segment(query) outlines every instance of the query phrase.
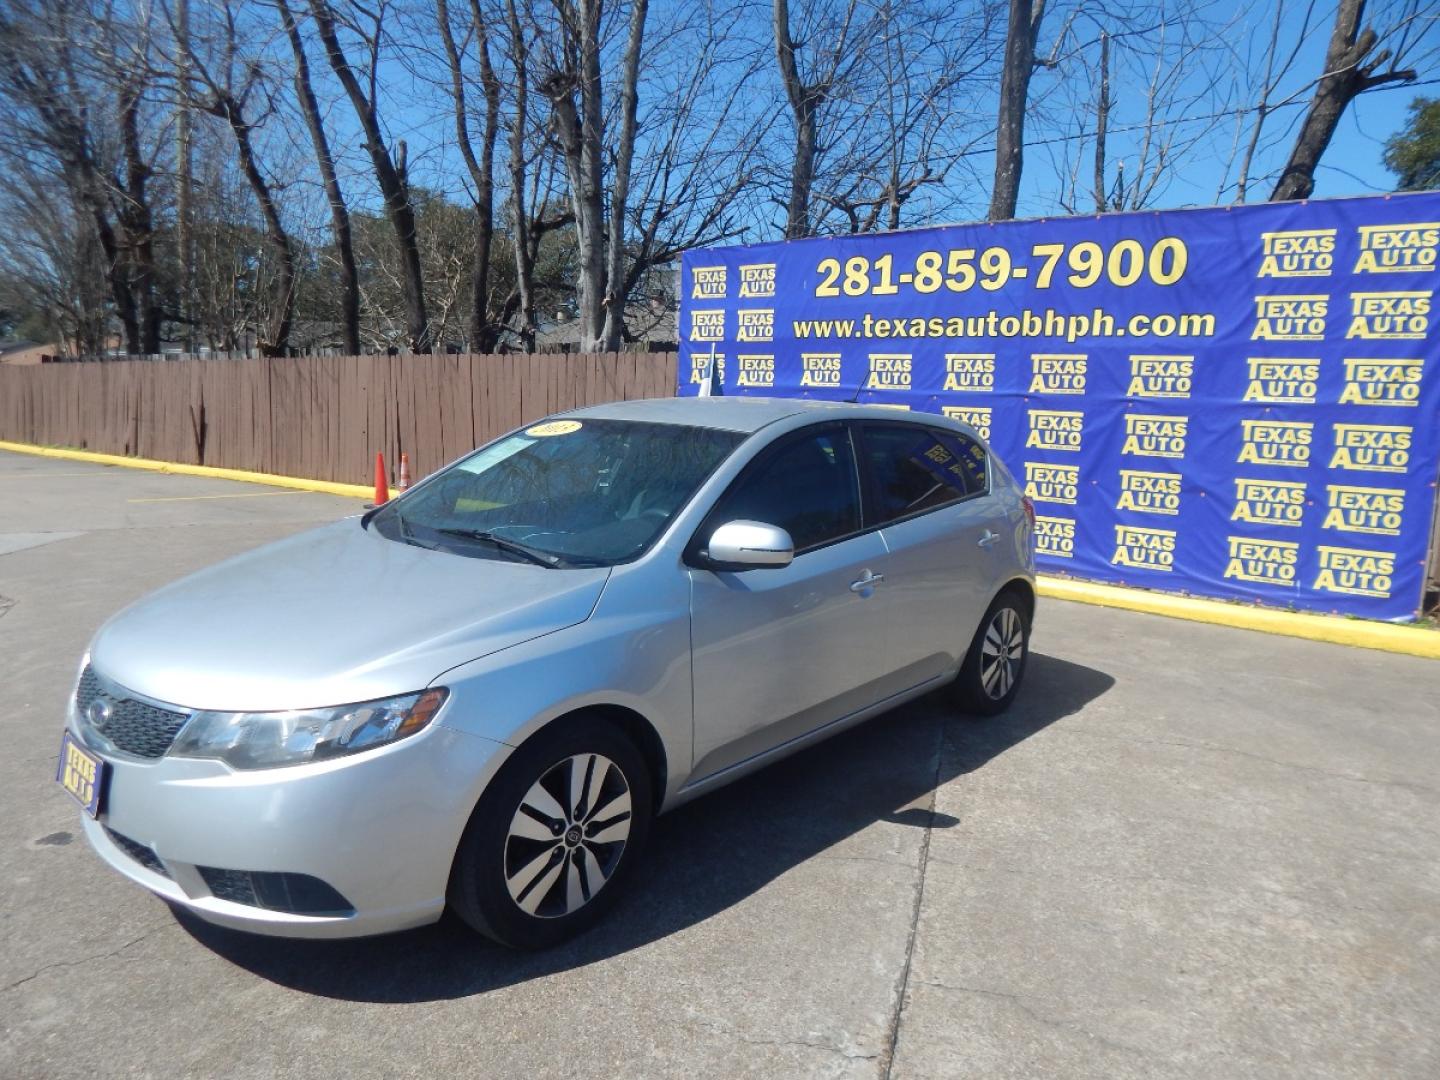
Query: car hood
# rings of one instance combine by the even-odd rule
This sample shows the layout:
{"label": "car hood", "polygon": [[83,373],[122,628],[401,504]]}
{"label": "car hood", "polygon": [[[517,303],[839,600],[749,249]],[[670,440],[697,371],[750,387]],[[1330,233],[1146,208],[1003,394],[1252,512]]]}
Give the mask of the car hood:
{"label": "car hood", "polygon": [[420,690],[451,667],[586,620],[594,609],[610,572],[608,568],[553,569],[500,559],[465,557],[388,540],[351,518],[255,550],[168,585],[119,613],[100,629],[91,647],[91,663],[102,676],[140,695],[190,708],[259,711],[322,707]]}

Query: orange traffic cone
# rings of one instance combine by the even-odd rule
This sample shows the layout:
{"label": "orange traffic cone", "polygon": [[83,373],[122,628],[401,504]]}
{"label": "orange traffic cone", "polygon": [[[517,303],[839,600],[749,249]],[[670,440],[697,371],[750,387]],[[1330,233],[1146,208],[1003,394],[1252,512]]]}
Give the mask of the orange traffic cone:
{"label": "orange traffic cone", "polygon": [[382,453],[377,451],[375,467],[375,489],[374,502],[377,507],[389,501],[389,490],[386,470]]}
{"label": "orange traffic cone", "polygon": [[408,457],[408,453],[402,452],[400,458],[400,465],[398,486],[401,492],[407,491],[410,484],[410,474]]}

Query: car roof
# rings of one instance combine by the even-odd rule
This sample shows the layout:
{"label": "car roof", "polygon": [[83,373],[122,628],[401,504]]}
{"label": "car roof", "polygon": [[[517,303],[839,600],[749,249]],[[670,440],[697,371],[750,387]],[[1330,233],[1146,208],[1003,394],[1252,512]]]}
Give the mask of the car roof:
{"label": "car roof", "polygon": [[[752,397],[673,397],[632,400],[587,407],[563,414],[570,417],[678,424],[725,430],[749,434],[777,421],[803,413],[836,414],[836,418],[865,417],[903,419],[905,415],[889,408],[830,401]],[[925,421],[942,421],[941,417],[925,414]]]}

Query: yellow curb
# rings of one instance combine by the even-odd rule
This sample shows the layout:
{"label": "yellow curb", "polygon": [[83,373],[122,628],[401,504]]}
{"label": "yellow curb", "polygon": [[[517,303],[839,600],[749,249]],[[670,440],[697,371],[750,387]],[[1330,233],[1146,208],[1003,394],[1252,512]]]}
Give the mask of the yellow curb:
{"label": "yellow curb", "polygon": [[[167,473],[260,484],[351,498],[373,499],[374,487],[222,468],[167,462],[69,449],[42,447],[0,440],[0,449],[46,457]],[[399,494],[398,489],[391,488],[391,498]]]}
{"label": "yellow curb", "polygon": [[1365,620],[1276,610],[1041,575],[1037,586],[1041,596],[1262,632],[1440,660],[1440,632],[1415,627]]}

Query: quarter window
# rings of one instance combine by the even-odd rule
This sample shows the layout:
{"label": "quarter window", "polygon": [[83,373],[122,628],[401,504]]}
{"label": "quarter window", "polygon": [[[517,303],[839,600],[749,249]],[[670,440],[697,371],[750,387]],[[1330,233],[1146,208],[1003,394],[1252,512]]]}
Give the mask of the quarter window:
{"label": "quarter window", "polygon": [[867,425],[864,431],[864,453],[874,485],[876,522],[882,523],[936,508],[986,490],[986,453],[978,444],[963,434],[910,425]]}
{"label": "quarter window", "polygon": [[860,530],[860,515],[857,476],[851,442],[844,428],[834,427],[798,439],[786,445],[740,479],[721,500],[709,520],[712,528],[731,520],[752,520],[782,527],[790,534],[797,553]]}

